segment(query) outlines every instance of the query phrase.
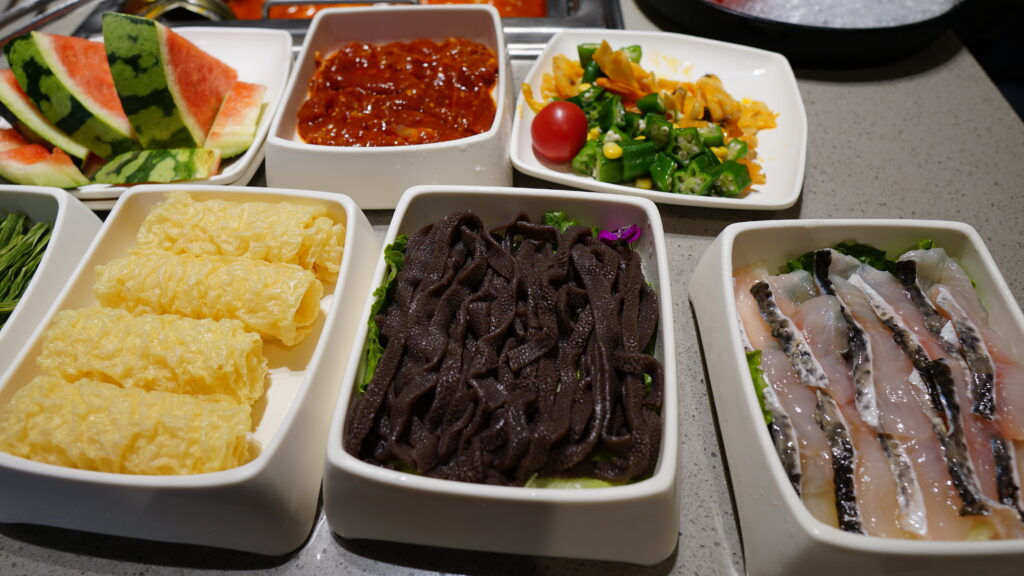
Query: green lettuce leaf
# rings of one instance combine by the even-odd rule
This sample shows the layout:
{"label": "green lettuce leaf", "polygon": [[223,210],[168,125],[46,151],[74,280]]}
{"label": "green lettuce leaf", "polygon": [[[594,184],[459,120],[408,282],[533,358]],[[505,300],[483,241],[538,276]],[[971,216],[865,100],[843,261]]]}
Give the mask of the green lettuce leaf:
{"label": "green lettuce leaf", "polygon": [[761,359],[762,353],[758,350],[745,352],[749,371],[754,384],[755,390],[762,413],[766,424],[770,425],[773,419],[769,410],[767,409],[764,398],[764,391],[768,384],[764,377],[763,371],[761,367]]}
{"label": "green lettuce leaf", "polygon": [[544,224],[558,228],[560,233],[564,233],[567,227],[579,225],[576,221],[568,217],[566,213],[562,211],[553,211],[544,213]]}
{"label": "green lettuce leaf", "polygon": [[384,248],[383,256],[387,267],[383,280],[373,293],[374,300],[371,306],[368,322],[369,327],[364,352],[363,376],[359,383],[359,394],[364,393],[373,376],[382,356],[384,348],[380,342],[379,328],[376,323],[376,316],[387,306],[389,290],[404,262],[405,251],[407,247],[408,237],[404,235],[398,235],[393,243]]}

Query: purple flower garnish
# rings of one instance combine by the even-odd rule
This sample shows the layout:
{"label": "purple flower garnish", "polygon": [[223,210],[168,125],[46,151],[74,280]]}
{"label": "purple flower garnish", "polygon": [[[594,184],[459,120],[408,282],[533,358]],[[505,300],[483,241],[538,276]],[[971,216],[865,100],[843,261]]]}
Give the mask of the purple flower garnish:
{"label": "purple flower garnish", "polygon": [[636,241],[641,236],[641,230],[639,226],[635,225],[628,225],[615,230],[601,230],[598,235],[599,239],[607,243],[612,243],[620,240],[629,243]]}

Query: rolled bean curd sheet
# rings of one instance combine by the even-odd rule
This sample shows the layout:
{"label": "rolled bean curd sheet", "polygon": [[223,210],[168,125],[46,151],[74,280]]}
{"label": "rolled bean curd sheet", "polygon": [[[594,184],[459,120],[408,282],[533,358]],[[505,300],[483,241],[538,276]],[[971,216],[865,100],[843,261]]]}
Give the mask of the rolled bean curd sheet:
{"label": "rolled bean curd sheet", "polygon": [[147,314],[137,316],[116,308],[93,307],[79,310],[66,310],[59,313],[44,335],[43,351],[36,361],[42,371],[72,381],[86,378],[116,384],[122,387],[201,395],[222,394],[251,405],[264,393],[267,367],[259,334],[246,331],[243,323],[237,320],[196,319],[170,314],[157,315]]}
{"label": "rolled bean curd sheet", "polygon": [[156,252],[136,252],[96,267],[94,294],[101,305],[127,310],[134,313],[176,314],[193,318],[234,319],[241,321],[247,329],[267,338],[276,339],[289,346],[299,343],[310,332],[319,312],[323,285],[312,272],[294,265],[272,263],[236,257],[178,255]]}
{"label": "rolled bean curd sheet", "polygon": [[332,284],[337,278],[342,257],[345,226],[329,218],[324,207],[285,202],[236,202],[220,200],[195,201],[188,192],[178,191],[170,194],[148,214],[137,235],[137,248],[147,251],[163,251],[180,254],[238,256],[301,266],[314,272],[321,281]]}
{"label": "rolled bean curd sheet", "polygon": [[175,475],[211,472],[232,468],[248,462],[255,454],[255,445],[247,438],[251,427],[250,408],[225,397],[200,396],[122,388],[112,384],[87,380],[68,382],[53,376],[40,376],[15,393],[10,403],[0,409],[0,450],[35,461],[80,469],[131,474]]}

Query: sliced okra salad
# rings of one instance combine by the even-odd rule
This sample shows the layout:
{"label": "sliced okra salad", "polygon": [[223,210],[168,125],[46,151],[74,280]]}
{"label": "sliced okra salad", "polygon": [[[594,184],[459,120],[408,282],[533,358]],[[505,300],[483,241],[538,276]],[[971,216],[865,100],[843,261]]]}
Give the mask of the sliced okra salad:
{"label": "sliced okra salad", "polygon": [[731,97],[717,76],[708,73],[692,83],[656,77],[655,73],[641,68],[642,47],[635,45],[612,49],[607,41],[577,45],[578,61],[561,54],[553,58],[551,71],[544,74],[540,88],[540,99],[536,99],[530,84],[522,84],[523,97],[535,114],[530,128],[534,152],[543,162],[566,165],[575,173],[605,182],[671,193],[742,198],[767,181],[757,160],[757,132],[776,127],[776,115],[762,102]]}

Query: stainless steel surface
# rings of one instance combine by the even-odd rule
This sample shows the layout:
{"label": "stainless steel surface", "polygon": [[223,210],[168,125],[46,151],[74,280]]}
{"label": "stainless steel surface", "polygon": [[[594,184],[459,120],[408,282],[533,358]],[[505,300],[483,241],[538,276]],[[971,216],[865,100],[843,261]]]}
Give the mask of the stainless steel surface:
{"label": "stainless steel surface", "polygon": [[35,0],[23,3],[13,2],[0,13],[0,48],[14,38],[52,23],[90,2],[90,0],[66,0],[62,1],[48,0]]}
{"label": "stainless steel surface", "polygon": [[152,19],[157,19],[174,10],[180,8],[203,17],[208,20],[218,22],[234,19],[234,13],[223,0],[129,0],[123,4],[122,12]]}
{"label": "stainless steel surface", "polygon": [[276,6],[303,5],[357,5],[370,3],[375,4],[419,4],[419,0],[304,0],[266,0],[263,4],[262,13],[264,19],[269,19],[271,7]]}
{"label": "stainless steel surface", "polygon": [[[507,46],[513,58],[534,58],[540,54],[544,44],[558,30],[566,27],[585,28],[623,28],[623,19],[619,0],[549,0],[548,18],[503,18]],[[292,34],[296,47],[302,44],[310,20],[300,19],[263,19],[259,20],[232,20],[229,25],[235,27],[256,27],[288,30]],[[127,2],[147,0],[99,0],[91,12],[74,31],[77,35],[88,36],[101,33],[101,14],[111,10],[122,10]],[[195,17],[191,14],[184,14],[180,12],[163,14],[159,19],[170,26],[218,26],[226,23]],[[274,4],[338,3],[331,0],[315,0],[309,3],[298,0],[269,0]],[[400,3],[415,3],[417,0],[396,0]],[[346,3],[358,3],[360,0],[341,0]],[[183,0],[156,0],[174,2]],[[376,0],[362,0],[367,3]]]}
{"label": "stainless steel surface", "polygon": [[[496,576],[525,574],[730,575],[745,573],[744,564],[728,478],[702,358],[715,350],[702,350],[686,291],[692,269],[717,234],[730,223],[756,219],[857,217],[884,218],[897,216],[965,221],[979,230],[1018,303],[1024,296],[1024,212],[1020,197],[1024,173],[1019,151],[1024,148],[1024,125],[978,64],[953,35],[947,34],[919,55],[887,66],[856,71],[796,72],[808,116],[809,140],[805,182],[800,202],[788,210],[766,213],[661,206],[674,291],[681,445],[679,465],[681,531],[675,555],[653,567],[454,551],[380,542],[352,541],[335,536],[320,515],[307,543],[291,555],[274,558],[100,536],[43,527],[0,524],[0,575],[63,576],[86,574],[157,576],[205,574],[260,575],[420,575],[450,573]],[[621,0],[624,23],[627,29],[657,29],[631,0]],[[374,210],[367,215],[382,238],[393,213]],[[516,185],[552,187],[519,175]],[[515,62],[514,73],[521,77],[530,62]]]}

